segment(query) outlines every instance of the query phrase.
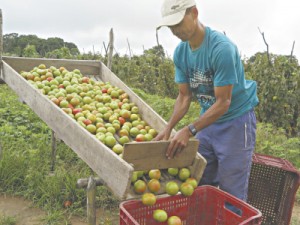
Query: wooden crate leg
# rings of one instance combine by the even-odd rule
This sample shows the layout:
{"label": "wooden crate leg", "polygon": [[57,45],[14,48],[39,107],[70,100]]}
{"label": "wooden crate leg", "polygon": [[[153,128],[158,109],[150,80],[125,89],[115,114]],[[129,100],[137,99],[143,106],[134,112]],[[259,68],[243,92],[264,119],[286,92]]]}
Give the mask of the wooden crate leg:
{"label": "wooden crate leg", "polygon": [[56,148],[57,150],[56,139],[55,134],[53,130],[51,130],[51,145],[52,149],[51,160],[51,172],[54,172],[55,167],[56,155]]}
{"label": "wooden crate leg", "polygon": [[87,209],[88,225],[96,225],[96,203],[96,181],[92,178],[94,177],[90,176],[88,181],[87,192]]}
{"label": "wooden crate leg", "polygon": [[96,225],[96,186],[103,185],[104,183],[102,179],[98,178],[93,178],[93,176],[91,176],[87,179],[88,178],[84,178],[77,180],[76,188],[86,188],[87,192],[87,209],[88,225]]}

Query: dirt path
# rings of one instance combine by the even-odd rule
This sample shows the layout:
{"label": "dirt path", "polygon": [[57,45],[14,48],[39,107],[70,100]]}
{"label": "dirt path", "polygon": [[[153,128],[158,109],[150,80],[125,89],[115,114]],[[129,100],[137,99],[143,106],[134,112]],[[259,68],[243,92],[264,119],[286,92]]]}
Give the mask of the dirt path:
{"label": "dirt path", "polygon": [[[17,220],[17,224],[15,225],[42,225],[43,223],[42,219],[46,214],[44,211],[38,208],[33,207],[31,202],[22,198],[18,197],[6,196],[1,195],[3,196],[0,196],[0,218],[4,215],[8,216],[13,217]],[[69,225],[87,225],[87,222],[84,221],[84,218],[74,217],[71,220],[71,224]],[[300,205],[296,203],[293,209],[293,217],[299,218],[300,221]],[[97,218],[99,218],[99,216],[102,212],[98,211],[97,214]]]}
{"label": "dirt path", "polygon": [[16,218],[16,219],[20,225],[36,225],[41,224],[41,218],[46,215],[45,214],[41,209],[31,207],[31,203],[20,198],[1,196],[0,197],[0,216],[8,216]]}
{"label": "dirt path", "polygon": [[[29,201],[19,197],[5,196],[1,195],[3,196],[0,196],[0,219],[2,215],[3,216],[9,216],[15,218],[17,222],[16,225],[41,225],[44,223],[43,222],[42,218],[46,216],[46,213],[42,210],[38,208],[32,206],[32,203]],[[74,217],[71,220],[71,225],[87,225],[87,222],[84,221],[84,218]],[[100,212],[96,213],[99,214]]]}

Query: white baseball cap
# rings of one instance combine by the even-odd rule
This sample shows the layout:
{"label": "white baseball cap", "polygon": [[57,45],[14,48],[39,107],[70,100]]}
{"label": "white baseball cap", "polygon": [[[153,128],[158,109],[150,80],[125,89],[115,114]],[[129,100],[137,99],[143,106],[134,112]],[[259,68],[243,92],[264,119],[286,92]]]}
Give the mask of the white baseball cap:
{"label": "white baseball cap", "polygon": [[181,22],[185,15],[186,9],[196,5],[196,4],[195,0],[164,0],[161,10],[162,19],[157,27],[157,29],[159,29],[163,26],[170,26],[175,25]]}

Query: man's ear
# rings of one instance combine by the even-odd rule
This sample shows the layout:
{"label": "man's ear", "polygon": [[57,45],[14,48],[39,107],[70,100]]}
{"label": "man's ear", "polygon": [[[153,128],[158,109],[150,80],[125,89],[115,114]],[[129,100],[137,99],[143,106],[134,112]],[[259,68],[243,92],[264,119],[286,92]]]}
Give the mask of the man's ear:
{"label": "man's ear", "polygon": [[198,18],[198,10],[196,6],[194,6],[191,10],[192,15],[194,20]]}

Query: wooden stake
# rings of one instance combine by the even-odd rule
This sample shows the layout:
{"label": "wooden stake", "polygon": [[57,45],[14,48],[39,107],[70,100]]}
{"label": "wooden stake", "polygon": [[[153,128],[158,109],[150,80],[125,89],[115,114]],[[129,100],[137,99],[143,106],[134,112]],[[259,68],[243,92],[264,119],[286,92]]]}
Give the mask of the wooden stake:
{"label": "wooden stake", "polygon": [[52,149],[51,162],[51,172],[54,172],[55,167],[56,155],[56,148],[57,150],[56,139],[55,134],[53,130],[51,130],[51,139],[52,143],[51,145]]}
{"label": "wooden stake", "polygon": [[112,61],[113,56],[114,42],[113,44],[114,40],[113,29],[111,28],[109,35],[109,47],[108,45],[109,49],[108,58],[107,66],[111,71]]}
{"label": "wooden stake", "polygon": [[[88,184],[89,179],[87,178],[81,178],[83,179],[78,179],[77,182],[76,187],[79,188],[85,188],[89,185]],[[96,186],[98,186],[104,184],[103,180],[99,178],[94,178],[95,182],[96,182]]]}
{"label": "wooden stake", "polygon": [[267,48],[267,56],[269,64],[270,65],[272,65],[270,58],[269,50],[269,46],[267,42],[266,41],[264,34],[264,32],[261,32],[260,28],[258,26],[258,29],[261,34],[263,38],[263,40]]}
{"label": "wooden stake", "polygon": [[295,44],[295,41],[293,41],[292,50],[291,49],[290,59],[292,59],[293,55],[294,48]]}
{"label": "wooden stake", "polygon": [[90,176],[88,181],[87,192],[87,209],[88,225],[96,225],[96,189],[96,183],[92,176]]}
{"label": "wooden stake", "polygon": [[129,59],[131,59],[132,55],[131,49],[128,38],[127,37],[127,41],[129,52]]}
{"label": "wooden stake", "polygon": [[2,31],[3,33],[2,27],[3,23],[2,14],[2,9],[0,9],[0,60],[2,64],[2,59],[3,45],[3,35]]}
{"label": "wooden stake", "polygon": [[105,58],[107,56],[108,52],[107,53],[108,49],[109,46],[106,47],[106,45],[104,41],[103,44],[105,52]]}
{"label": "wooden stake", "polygon": [[156,30],[156,36],[157,46],[161,45],[159,43],[158,33],[158,30]]}
{"label": "wooden stake", "polygon": [[2,9],[0,9],[0,83],[2,82],[2,78],[1,80],[2,74],[2,60],[3,44],[3,39],[2,26],[3,22],[2,15]]}
{"label": "wooden stake", "polygon": [[99,178],[94,178],[91,176],[87,179],[88,178],[84,178],[77,180],[76,188],[87,188],[87,211],[88,225],[96,225],[96,186],[98,186],[104,184],[103,180]]}
{"label": "wooden stake", "polygon": [[93,57],[94,61],[96,57],[95,54],[94,44],[93,47]]}

